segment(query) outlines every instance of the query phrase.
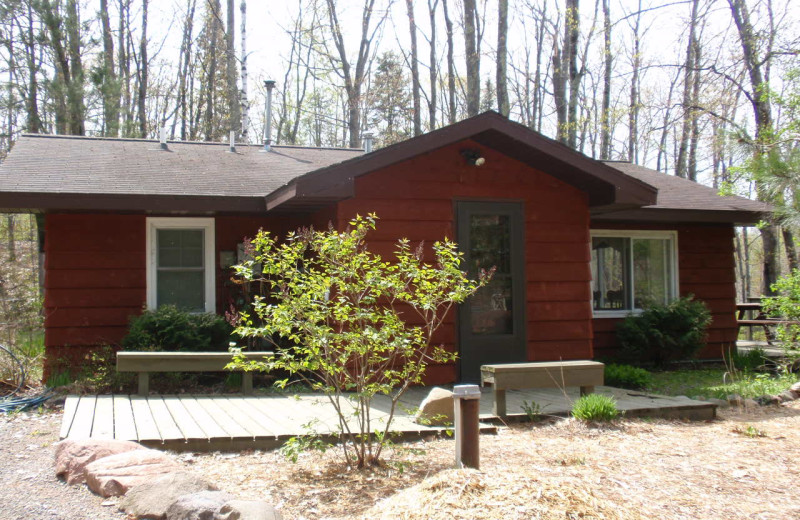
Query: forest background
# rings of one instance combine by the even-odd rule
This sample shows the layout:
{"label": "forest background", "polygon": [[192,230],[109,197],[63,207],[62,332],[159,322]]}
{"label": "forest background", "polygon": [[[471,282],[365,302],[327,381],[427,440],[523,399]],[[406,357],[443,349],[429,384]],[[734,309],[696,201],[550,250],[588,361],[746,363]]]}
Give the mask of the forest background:
{"label": "forest background", "polygon": [[[779,210],[775,219],[736,233],[738,291],[740,300],[769,293],[778,275],[798,266],[795,237],[799,211],[800,75],[800,5],[794,0],[293,0],[278,3],[249,0],[4,0],[0,5],[0,162],[22,132],[154,139],[163,130],[169,139],[223,141],[233,132],[238,142],[261,143],[265,122],[265,80],[276,80],[273,117],[274,143],[311,146],[360,147],[364,133],[373,133],[377,147],[385,146],[491,109],[597,159],[630,161],[733,193],[774,203]],[[40,259],[36,215],[3,214],[0,225],[0,341],[20,348],[40,343]]]}

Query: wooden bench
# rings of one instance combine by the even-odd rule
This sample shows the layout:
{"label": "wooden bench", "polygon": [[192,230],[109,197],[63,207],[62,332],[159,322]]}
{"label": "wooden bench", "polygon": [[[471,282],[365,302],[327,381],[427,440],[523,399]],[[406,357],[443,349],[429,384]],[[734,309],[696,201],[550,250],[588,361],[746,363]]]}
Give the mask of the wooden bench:
{"label": "wooden bench", "polygon": [[[149,373],[154,372],[206,372],[225,371],[226,365],[232,361],[233,355],[229,352],[132,352],[122,351],[117,353],[117,363],[116,367],[118,372],[138,372],[138,395],[149,395]],[[242,382],[242,392],[247,395],[252,394],[253,390],[252,372],[243,371]],[[262,351],[264,352],[241,352],[249,360],[257,361],[272,356],[272,352]]]}
{"label": "wooden bench", "polygon": [[594,387],[604,385],[604,363],[582,360],[576,361],[515,363],[511,364],[481,365],[481,385],[492,384],[494,399],[493,414],[498,417],[506,417],[506,398],[505,391],[511,389],[548,388],[561,388],[573,386],[580,386],[580,394],[585,395],[594,391]]}

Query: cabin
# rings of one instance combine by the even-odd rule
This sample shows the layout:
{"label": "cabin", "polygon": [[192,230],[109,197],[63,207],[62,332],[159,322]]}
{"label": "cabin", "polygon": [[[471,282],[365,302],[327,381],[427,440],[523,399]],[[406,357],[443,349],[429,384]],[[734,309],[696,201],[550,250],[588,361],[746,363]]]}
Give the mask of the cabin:
{"label": "cabin", "polygon": [[490,363],[601,358],[615,353],[615,324],[646,301],[664,301],[691,294],[707,303],[714,317],[702,356],[717,357],[738,338],[735,315],[734,226],[757,224],[770,209],[765,204],[738,197],[721,197],[711,188],[628,163],[597,161],[491,111],[376,151],[288,146],[263,146],[129,139],[23,135],[0,168],[0,209],[9,212],[37,212],[43,225],[45,343],[48,364],[67,359],[77,367],[89,351],[102,345],[117,345],[124,336],[131,316],[166,302],[194,310],[221,313],[230,307],[230,266],[242,255],[242,242],[262,228],[280,235],[304,225],[344,227],[356,214],[376,213],[380,219],[368,247],[389,258],[399,237],[429,243],[447,237],[456,240],[464,254],[467,272],[496,265],[497,271],[491,283],[449,317],[435,339],[460,353],[458,363],[431,367],[426,376],[430,384],[477,380],[480,365]]}

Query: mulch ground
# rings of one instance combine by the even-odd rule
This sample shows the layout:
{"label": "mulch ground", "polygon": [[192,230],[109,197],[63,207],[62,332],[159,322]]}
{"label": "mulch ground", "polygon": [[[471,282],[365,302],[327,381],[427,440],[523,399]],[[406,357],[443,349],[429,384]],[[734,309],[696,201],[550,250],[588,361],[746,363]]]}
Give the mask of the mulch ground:
{"label": "mulch ground", "polygon": [[[276,452],[213,453],[176,455],[189,467],[238,497],[267,500],[278,507],[286,520],[315,519],[589,519],[800,519],[800,402],[784,406],[722,411],[718,420],[707,422],[622,420],[612,425],[594,426],[567,419],[516,425],[481,437],[481,470],[455,470],[453,466],[454,440],[447,438],[402,444],[390,454],[388,466],[363,472],[343,470],[339,450],[303,454],[295,465]],[[61,413],[53,411],[0,417],[0,479],[0,519],[121,519],[111,500],[105,502],[82,486],[68,487],[53,477],[53,444],[57,439]]]}

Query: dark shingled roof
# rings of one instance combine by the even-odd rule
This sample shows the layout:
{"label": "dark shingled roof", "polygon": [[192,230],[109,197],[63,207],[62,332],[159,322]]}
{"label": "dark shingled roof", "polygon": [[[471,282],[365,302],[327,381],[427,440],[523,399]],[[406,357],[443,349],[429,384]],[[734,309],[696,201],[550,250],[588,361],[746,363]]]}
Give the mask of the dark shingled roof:
{"label": "dark shingled roof", "polygon": [[604,161],[607,165],[657,188],[658,192],[657,204],[638,209],[598,214],[592,217],[596,220],[631,220],[676,221],[735,222],[742,224],[756,223],[773,210],[769,204],[737,196],[720,196],[715,189],[692,181],[663,173],[628,162]]}
{"label": "dark shingled roof", "polygon": [[79,210],[262,213],[266,211],[311,211],[352,196],[354,178],[465,139],[494,149],[570,183],[588,193],[594,220],[756,223],[772,209],[766,204],[739,197],[722,197],[709,187],[628,163],[595,161],[496,113],[488,112],[365,155],[364,150],[275,146],[266,154],[261,146],[239,145],[232,154],[225,143],[169,142],[166,151],[154,140],[32,135],[22,135],[0,168],[0,208],[8,210]]}
{"label": "dark shingled roof", "polygon": [[162,150],[158,141],[137,139],[95,138],[68,136],[23,135],[0,168],[0,207],[15,207],[10,204],[22,194],[40,194],[77,195],[79,200],[98,195],[117,197],[120,202],[143,196],[202,199],[233,202],[253,199],[253,210],[264,211],[264,197],[298,176],[364,154],[363,150],[282,146],[275,146],[266,154],[261,146],[238,145],[235,153],[229,152],[227,143],[169,142],[167,150]]}

